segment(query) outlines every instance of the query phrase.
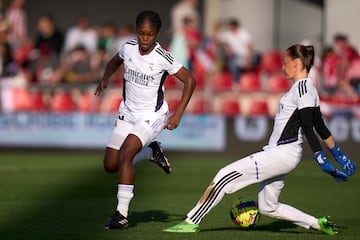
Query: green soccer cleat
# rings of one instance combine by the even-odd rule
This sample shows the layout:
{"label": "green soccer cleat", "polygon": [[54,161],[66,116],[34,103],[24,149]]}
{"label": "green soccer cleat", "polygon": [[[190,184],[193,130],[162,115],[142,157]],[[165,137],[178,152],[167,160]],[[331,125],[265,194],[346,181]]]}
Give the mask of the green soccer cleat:
{"label": "green soccer cleat", "polygon": [[330,216],[325,216],[327,217],[322,217],[318,219],[318,223],[320,226],[320,230],[324,233],[330,235],[334,235],[338,233],[337,230],[335,223],[332,220],[331,222]]}
{"label": "green soccer cleat", "polygon": [[167,228],[162,231],[166,232],[181,233],[191,233],[198,232],[200,231],[199,226],[198,224],[194,224],[184,221],[180,223],[171,227]]}

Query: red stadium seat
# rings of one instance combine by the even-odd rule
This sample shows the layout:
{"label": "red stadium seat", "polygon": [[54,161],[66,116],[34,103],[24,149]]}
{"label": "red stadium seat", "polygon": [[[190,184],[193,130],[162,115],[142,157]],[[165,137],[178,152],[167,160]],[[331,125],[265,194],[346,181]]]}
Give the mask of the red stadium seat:
{"label": "red stadium seat", "polygon": [[197,60],[195,60],[192,65],[192,73],[197,82],[196,89],[204,89],[205,85],[205,78],[207,75],[207,71],[203,65]]}
{"label": "red stadium seat", "polygon": [[85,113],[89,113],[98,112],[100,108],[100,106],[101,98],[90,93],[86,92],[82,94],[81,94],[77,102],[77,106],[79,111]]}
{"label": "red stadium seat", "polygon": [[234,77],[233,76],[230,72],[226,71],[227,72],[219,72],[214,75],[212,79],[211,86],[213,91],[225,91],[232,90],[234,81]]}
{"label": "red stadium seat", "polygon": [[260,65],[260,71],[270,73],[278,71],[282,69],[282,59],[281,52],[277,50],[273,49],[269,49],[262,52],[261,56]]}
{"label": "red stadium seat", "polygon": [[35,112],[43,112],[47,110],[47,108],[45,102],[44,97],[42,92],[34,92],[36,93],[32,93],[31,95],[32,111]]}
{"label": "red stadium seat", "polygon": [[274,73],[270,75],[270,76],[267,80],[267,89],[268,91],[273,93],[280,92],[285,92],[289,90],[291,86],[291,84],[289,80],[281,73]]}
{"label": "red stadium seat", "polygon": [[251,103],[248,115],[251,116],[269,116],[270,114],[270,113],[267,101],[260,100],[256,100]]}
{"label": "red stadium seat", "polygon": [[241,110],[240,105],[237,99],[230,99],[226,98],[222,100],[221,105],[220,113],[226,116],[235,116],[241,114]]}
{"label": "red stadium seat", "polygon": [[16,111],[26,111],[31,110],[32,106],[30,93],[29,93],[28,89],[24,88],[15,88],[12,90],[12,94],[13,110]]}
{"label": "red stadium seat", "polygon": [[119,106],[122,100],[122,89],[120,88],[111,88],[113,89],[109,89],[101,99],[100,102],[99,111],[105,113],[118,113]]}
{"label": "red stadium seat", "polygon": [[55,113],[68,113],[73,111],[74,109],[74,105],[73,100],[70,94],[71,93],[66,92],[62,90],[59,90],[55,92],[51,100],[50,105],[50,110]]}
{"label": "red stadium seat", "polygon": [[166,99],[167,104],[168,102],[169,112],[174,112],[177,108],[180,102],[180,99],[174,98],[168,98],[170,99]]}
{"label": "red stadium seat", "polygon": [[119,111],[119,107],[122,100],[122,97],[115,97],[110,100],[109,111],[111,113],[118,113]]}
{"label": "red stadium seat", "polygon": [[241,75],[239,81],[240,91],[244,92],[248,92],[261,91],[262,89],[261,78],[260,80],[259,74],[252,72],[246,72]]}
{"label": "red stadium seat", "polygon": [[165,79],[164,84],[164,85],[166,89],[170,89],[179,88],[179,84],[176,82],[178,81],[174,75],[170,75]]}
{"label": "red stadium seat", "polygon": [[209,113],[209,105],[207,101],[202,97],[198,97],[200,98],[195,98],[191,108],[190,111],[190,113],[197,114],[202,114]]}
{"label": "red stadium seat", "polygon": [[196,88],[197,90],[201,90],[205,88],[205,77],[206,75],[200,72],[192,72],[194,79],[195,77],[196,83]]}

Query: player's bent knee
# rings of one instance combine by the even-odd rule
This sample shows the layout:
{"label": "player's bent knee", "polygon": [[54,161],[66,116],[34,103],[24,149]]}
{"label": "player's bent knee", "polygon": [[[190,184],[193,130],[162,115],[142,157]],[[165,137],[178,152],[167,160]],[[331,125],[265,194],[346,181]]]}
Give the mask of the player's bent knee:
{"label": "player's bent knee", "polygon": [[113,173],[118,171],[118,167],[117,164],[111,164],[105,161],[104,162],[104,167],[105,171],[109,173]]}
{"label": "player's bent knee", "polygon": [[276,218],[278,214],[278,207],[275,205],[263,205],[259,203],[258,209],[259,207],[259,212],[263,215],[271,217]]}
{"label": "player's bent knee", "polygon": [[103,161],[103,165],[106,172],[111,173],[117,172],[119,167],[118,156],[118,150],[114,149],[108,147],[105,153],[105,155]]}

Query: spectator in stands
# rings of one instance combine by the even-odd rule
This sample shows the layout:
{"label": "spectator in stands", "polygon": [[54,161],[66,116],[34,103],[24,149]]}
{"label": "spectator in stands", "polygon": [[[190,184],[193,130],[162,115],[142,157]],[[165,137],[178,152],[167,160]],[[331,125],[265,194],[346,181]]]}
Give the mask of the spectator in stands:
{"label": "spectator in stands", "polygon": [[[114,54],[110,55],[111,56],[113,55],[120,50],[123,44],[130,40],[135,39],[137,38],[136,34],[135,27],[134,25],[130,23],[125,23],[127,24],[121,24],[118,29],[117,36],[114,47]],[[123,65],[119,67],[119,71],[115,72],[112,77],[114,79],[113,82],[115,85],[120,86],[122,85],[123,81],[124,66]]]}
{"label": "spectator in stands", "polygon": [[74,83],[84,82],[89,83],[96,81],[98,76],[91,67],[91,55],[85,46],[77,46],[66,56],[54,73],[51,77],[50,82],[57,83],[57,82]]}
{"label": "spectator in stands", "polygon": [[180,0],[172,7],[171,12],[171,33],[170,50],[177,60],[187,68],[190,69],[190,64],[191,54],[189,51],[189,43],[187,37],[185,33],[185,29],[191,30],[192,32],[199,31],[199,14],[196,8],[198,3],[198,0]]}
{"label": "spectator in stands", "polygon": [[120,50],[121,46],[128,41],[136,38],[135,29],[135,27],[131,24],[121,24],[118,29],[117,37],[116,41],[117,43],[116,45],[117,47],[116,51]]}
{"label": "spectator in stands", "polygon": [[9,26],[8,37],[8,42],[11,43],[12,47],[16,47],[27,39],[27,14],[24,8],[25,2],[25,0],[12,0],[6,12],[6,20]]}
{"label": "spectator in stands", "polygon": [[182,31],[184,24],[184,19],[186,18],[190,18],[193,22],[194,25],[198,30],[199,26],[199,14],[197,10],[197,6],[198,2],[197,0],[180,0],[172,7],[171,12],[171,31],[173,35],[176,31]]}
{"label": "spectator in stands", "polygon": [[251,35],[245,28],[241,26],[240,22],[236,19],[231,19],[228,23],[228,28],[219,35],[219,41],[223,47],[225,56],[226,56],[230,71],[231,71],[234,77],[235,81],[238,81],[240,77],[242,71],[249,70],[253,67],[254,63],[253,59],[255,55],[254,53],[254,49]]}
{"label": "spectator in stands", "polygon": [[35,49],[41,52],[41,48],[48,48],[48,49],[51,53],[55,53],[58,57],[59,56],[63,47],[64,41],[64,37],[62,32],[58,29],[52,16],[50,15],[43,15],[38,18],[37,25],[37,33],[35,39]]}
{"label": "spectator in stands", "polygon": [[347,72],[351,62],[358,58],[359,56],[358,52],[354,47],[350,45],[346,36],[342,34],[335,34],[333,40],[333,45],[325,48],[322,55],[322,77],[324,89],[327,93],[332,94],[343,93],[349,95],[355,94],[355,89],[350,85],[349,80],[347,76]]}
{"label": "spectator in stands", "polygon": [[326,92],[330,94],[332,94],[336,92],[339,86],[338,81],[338,72],[337,68],[339,59],[334,50],[331,46],[324,48],[324,50],[322,56],[322,75],[323,87]]}
{"label": "spectator in stands", "polygon": [[182,32],[183,32],[187,48],[188,56],[188,61],[189,70],[192,70],[192,66],[195,60],[196,56],[197,49],[200,47],[201,39],[201,34],[197,27],[196,27],[195,23],[193,19],[189,17],[187,17],[182,21],[184,22]]}
{"label": "spectator in stands", "polygon": [[52,49],[51,50],[50,44],[43,43],[38,46],[37,51],[36,58],[35,58],[31,60],[29,68],[31,76],[29,81],[38,83],[43,84],[52,84],[52,76],[57,68],[60,62],[60,59],[58,54]]}
{"label": "spectator in stands", "polygon": [[108,54],[112,56],[115,52],[114,51],[114,46],[116,43],[116,27],[113,23],[109,22],[106,22],[100,27],[98,35],[98,41],[97,52],[99,49],[104,50],[108,53],[106,54]]}
{"label": "spectator in stands", "polygon": [[[91,58],[90,66],[92,71],[94,74],[94,78],[96,79],[100,79],[102,76],[102,74],[105,70],[106,65],[112,55],[109,54],[104,47],[101,47],[99,46],[95,54],[92,55]],[[119,73],[113,75],[115,75],[115,76]],[[117,83],[116,80],[115,83]]]}
{"label": "spectator in stands", "polygon": [[360,56],[357,50],[357,49],[350,44],[346,35],[342,34],[336,34],[334,37],[334,50],[336,54],[340,57],[343,62],[342,64],[344,64],[346,68],[350,62]]}
{"label": "spectator in stands", "polygon": [[339,33],[334,36],[334,43],[333,47],[336,54],[338,58],[337,70],[340,83],[340,87],[342,91],[348,94],[354,94],[356,89],[352,88],[350,84],[350,79],[347,78],[346,73],[349,67],[353,60],[357,59],[359,56],[358,50],[350,44],[346,35]]}
{"label": "spectator in stands", "polygon": [[0,41],[6,41],[7,39],[8,30],[9,30],[7,21],[6,20],[5,15],[3,9],[4,5],[2,0],[0,0]]}
{"label": "spectator in stands", "polygon": [[76,25],[72,27],[66,32],[65,36],[65,40],[64,51],[66,54],[72,52],[76,47],[81,46],[85,47],[87,51],[91,54],[95,53],[97,49],[98,40],[98,36],[97,33],[94,28],[92,28],[90,20],[88,16],[82,16],[78,18]]}
{"label": "spectator in stands", "polygon": [[210,35],[206,36],[205,37],[202,41],[202,47],[207,55],[211,59],[214,64],[215,68],[214,71],[227,71],[226,67],[224,63],[224,55],[219,41],[219,37],[223,30],[223,23],[220,21],[213,23],[213,30],[212,30]]}
{"label": "spectator in stands", "polygon": [[12,51],[11,47],[9,43],[5,41],[1,41],[0,44],[0,63],[1,61],[0,68],[0,77],[6,77],[13,76],[18,72],[19,68],[17,64],[16,64],[14,60]]}
{"label": "spectator in stands", "polygon": [[136,37],[135,30],[135,26],[134,28],[133,24],[121,24],[118,29],[117,34],[117,36],[115,42],[115,52],[118,52],[123,44],[130,40],[135,39]]}

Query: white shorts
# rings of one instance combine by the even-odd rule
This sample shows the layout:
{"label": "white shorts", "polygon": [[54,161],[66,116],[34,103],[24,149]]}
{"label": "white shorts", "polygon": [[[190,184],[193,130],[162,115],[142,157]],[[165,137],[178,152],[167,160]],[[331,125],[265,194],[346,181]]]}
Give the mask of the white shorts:
{"label": "white shorts", "polygon": [[136,119],[129,119],[130,115],[125,112],[121,112],[116,120],[114,129],[112,134],[108,142],[107,147],[119,150],[126,138],[129,134],[133,134],[139,138],[141,142],[143,147],[151,143],[161,132],[163,130],[167,120],[168,112],[159,110],[158,112],[149,113],[144,116],[140,117]]}

